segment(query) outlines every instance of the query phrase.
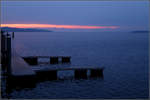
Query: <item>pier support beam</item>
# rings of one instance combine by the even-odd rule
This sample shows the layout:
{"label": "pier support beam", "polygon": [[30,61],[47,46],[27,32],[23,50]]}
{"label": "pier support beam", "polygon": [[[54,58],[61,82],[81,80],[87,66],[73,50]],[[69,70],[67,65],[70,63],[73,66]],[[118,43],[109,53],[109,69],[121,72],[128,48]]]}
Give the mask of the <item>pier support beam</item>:
{"label": "pier support beam", "polygon": [[103,77],[103,69],[91,69],[90,72],[90,77]]}
{"label": "pier support beam", "polygon": [[62,57],[62,63],[70,63],[70,57]]}
{"label": "pier support beam", "polygon": [[87,79],[87,70],[85,69],[77,69],[76,71],[75,69],[74,75],[75,73],[74,77],[75,75],[75,79]]}
{"label": "pier support beam", "polygon": [[52,80],[57,80],[57,70],[52,70],[50,71],[40,71],[36,72],[37,76],[37,80],[39,81]]}
{"label": "pier support beam", "polygon": [[30,65],[37,65],[38,63],[38,58],[36,57],[23,57],[24,60]]}
{"label": "pier support beam", "polygon": [[58,57],[50,57],[50,64],[58,64],[59,60],[58,62]]}
{"label": "pier support beam", "polygon": [[36,85],[36,79],[35,75],[30,75],[26,76],[28,75],[24,76],[13,76],[13,75],[8,78],[9,83],[8,81],[9,84],[8,84],[10,88],[20,87],[23,88],[34,88]]}

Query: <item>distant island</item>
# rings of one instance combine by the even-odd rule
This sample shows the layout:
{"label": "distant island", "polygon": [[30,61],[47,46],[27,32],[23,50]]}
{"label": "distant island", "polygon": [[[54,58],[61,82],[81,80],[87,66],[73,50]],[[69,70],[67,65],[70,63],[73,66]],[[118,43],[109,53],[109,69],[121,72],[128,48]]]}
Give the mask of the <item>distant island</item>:
{"label": "distant island", "polygon": [[135,31],[130,32],[132,33],[149,33],[150,31],[144,30],[139,30]]}
{"label": "distant island", "polygon": [[53,32],[49,30],[40,29],[26,28],[14,28],[6,27],[2,27],[1,29],[2,31],[11,32]]}

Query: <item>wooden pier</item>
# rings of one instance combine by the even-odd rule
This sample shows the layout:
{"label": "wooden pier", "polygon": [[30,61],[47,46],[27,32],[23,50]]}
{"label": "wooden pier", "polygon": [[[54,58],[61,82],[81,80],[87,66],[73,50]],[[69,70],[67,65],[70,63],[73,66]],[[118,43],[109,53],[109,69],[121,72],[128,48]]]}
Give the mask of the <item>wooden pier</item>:
{"label": "wooden pier", "polygon": [[[69,63],[71,62],[70,58],[72,57],[68,56],[37,56],[23,57],[23,58],[17,54],[17,52],[13,49],[12,48],[11,36],[10,35],[6,35],[2,33],[1,32],[2,38],[1,40],[2,44],[2,52],[1,50],[2,55],[1,55],[3,59],[2,60],[2,66],[7,70],[7,74],[11,83],[11,84],[20,85],[20,84],[25,85],[29,85],[32,83],[36,83],[36,81],[41,79],[46,78],[49,80],[57,80],[58,78],[57,74],[59,70],[60,71],[65,71],[70,70],[74,71],[74,75],[75,79],[87,79],[87,77],[103,77],[103,70],[104,68],[102,67],[86,66],[87,67],[79,66],[70,67],[70,66],[63,68],[65,67],[54,67],[50,66],[48,67],[34,66],[34,67],[31,65],[38,65],[38,58],[46,58],[50,59],[49,63],[52,64],[56,64],[61,63],[61,64],[65,63]],[[87,75],[87,71],[90,71],[90,76]],[[13,32],[13,36],[14,38],[14,34]]]}
{"label": "wooden pier", "polygon": [[21,57],[30,65],[38,65],[39,64],[38,59],[40,59],[44,58],[49,59],[49,62],[46,63],[53,64],[65,64],[69,63],[70,65],[71,61],[70,59],[72,58],[69,56],[28,56],[26,57]]}
{"label": "wooden pier", "polygon": [[[44,78],[44,77],[48,77],[50,79],[57,80],[58,76],[57,75],[58,71],[65,71],[70,70],[74,71],[74,75],[75,79],[85,79],[89,77],[101,77],[101,78],[103,77],[103,73],[104,67],[98,67],[86,66],[88,67],[83,66],[79,66],[69,67],[71,66],[65,67],[50,67],[52,66],[48,67],[43,67],[39,66],[41,67],[32,67],[32,71],[33,69],[37,74],[38,76]],[[90,71],[90,76],[87,75],[87,72]],[[47,74],[45,76],[44,72],[45,73]],[[43,74],[41,74],[42,72]]]}

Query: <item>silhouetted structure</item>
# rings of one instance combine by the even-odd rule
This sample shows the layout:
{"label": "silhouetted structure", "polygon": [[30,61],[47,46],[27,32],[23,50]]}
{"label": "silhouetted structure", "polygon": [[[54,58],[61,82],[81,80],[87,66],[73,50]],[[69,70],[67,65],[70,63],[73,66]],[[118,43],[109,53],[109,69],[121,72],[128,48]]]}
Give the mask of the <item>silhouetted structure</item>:
{"label": "silhouetted structure", "polygon": [[38,58],[36,57],[23,57],[24,60],[30,65],[38,65]]}
{"label": "silhouetted structure", "polygon": [[78,79],[82,79],[80,78],[87,79],[87,69],[79,69],[75,70],[75,71],[74,75],[75,73],[75,78]]}
{"label": "silhouetted structure", "polygon": [[[36,81],[47,80],[57,80],[58,78],[57,74],[59,70],[60,71],[73,70],[75,79],[87,79],[88,77],[88,76],[87,72],[90,71],[90,77],[103,77],[103,68],[97,67],[84,67],[80,66],[76,67],[60,67],[52,68],[51,66],[48,68],[35,66],[36,65],[38,65],[38,58],[46,58],[50,59],[49,65],[50,64],[59,64],[70,63],[71,61],[71,57],[69,56],[35,56],[23,57],[23,60],[11,47],[11,36],[7,33],[8,34],[4,34],[4,32],[1,32],[1,37],[2,37],[1,41],[1,45],[2,51],[1,49],[2,57],[2,65],[6,70],[8,77],[7,76],[8,80],[7,82],[10,83],[9,87],[22,86],[31,86],[35,85]],[[35,67],[32,67],[33,64]],[[12,36],[14,34],[13,32]]]}
{"label": "silhouetted structure", "polygon": [[58,62],[58,57],[50,57],[50,64],[58,64],[59,60]]}
{"label": "silhouetted structure", "polygon": [[49,60],[50,61],[46,64],[50,63],[48,64],[70,64],[71,63],[71,59],[70,61],[71,57],[69,56],[29,56],[27,57],[21,57],[30,65],[37,65],[41,63],[37,61],[39,60],[37,59],[42,58],[48,58]]}
{"label": "silhouetted structure", "polygon": [[70,58],[72,57],[62,57],[62,63],[70,63]]}

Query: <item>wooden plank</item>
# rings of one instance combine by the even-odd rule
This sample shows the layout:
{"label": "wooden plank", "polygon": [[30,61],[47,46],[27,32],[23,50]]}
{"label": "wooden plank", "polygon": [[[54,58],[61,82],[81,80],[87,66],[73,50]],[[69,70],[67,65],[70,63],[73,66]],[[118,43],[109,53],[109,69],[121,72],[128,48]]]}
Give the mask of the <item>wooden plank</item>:
{"label": "wooden plank", "polygon": [[32,70],[37,71],[49,71],[47,70],[52,71],[52,70],[56,71],[54,70],[59,71],[72,70],[85,70],[98,69],[104,69],[104,67],[94,67],[90,66],[86,67],[79,66],[71,67],[67,66],[69,67],[44,67],[38,66],[40,67],[32,67]]}
{"label": "wooden plank", "polygon": [[64,57],[68,57],[71,58],[71,56],[25,56],[21,58],[28,58],[32,57],[45,58],[56,57],[60,58]]}

